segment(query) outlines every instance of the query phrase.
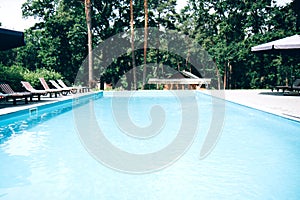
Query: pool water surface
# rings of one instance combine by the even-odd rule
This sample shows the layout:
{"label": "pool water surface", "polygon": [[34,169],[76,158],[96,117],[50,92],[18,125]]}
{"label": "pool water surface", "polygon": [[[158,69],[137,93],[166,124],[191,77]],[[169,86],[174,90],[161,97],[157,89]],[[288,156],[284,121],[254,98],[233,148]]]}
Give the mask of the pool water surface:
{"label": "pool water surface", "polygon": [[[228,102],[225,103],[225,118],[220,138],[212,152],[205,159],[199,159],[199,154],[205,138],[212,122],[212,97],[197,92],[194,97],[197,101],[199,115],[197,133],[192,144],[182,157],[168,167],[151,173],[135,174],[127,173],[112,169],[97,161],[85,148],[77,132],[73,109],[72,103],[66,105],[64,109],[49,110],[44,116],[51,116],[42,121],[40,117],[33,122],[20,118],[17,123],[13,119],[2,121],[0,127],[0,199],[300,199],[299,189],[300,185],[300,123],[294,121]],[[112,103],[114,97],[113,92],[104,92],[104,97],[96,99],[92,98],[96,119],[106,137],[113,145],[132,153],[146,154],[157,151],[172,142],[175,138],[183,118],[178,98],[158,92],[153,91],[146,94],[137,92],[128,104],[130,120],[137,125],[143,127],[151,124],[150,109],[153,105],[160,105],[165,111],[165,122],[159,134],[147,139],[138,139],[124,134],[116,124]]]}

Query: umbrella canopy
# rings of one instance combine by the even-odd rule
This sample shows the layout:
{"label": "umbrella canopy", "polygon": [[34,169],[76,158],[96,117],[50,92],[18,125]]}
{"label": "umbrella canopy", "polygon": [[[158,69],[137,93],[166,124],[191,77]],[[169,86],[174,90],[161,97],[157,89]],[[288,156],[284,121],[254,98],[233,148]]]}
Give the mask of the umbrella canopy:
{"label": "umbrella canopy", "polygon": [[[271,53],[278,53],[288,55],[292,55],[298,57],[299,57],[300,51],[300,36],[296,34],[296,35],[291,36],[280,39],[266,43],[256,46],[252,47],[251,50],[252,52]],[[293,87],[292,84],[294,78],[293,74],[294,70],[294,66],[292,66],[291,69],[291,87]]]}
{"label": "umbrella canopy", "polygon": [[295,35],[281,39],[270,42],[256,46],[252,47],[251,50],[252,52],[267,51],[289,51],[300,50],[300,36],[296,34],[297,35]]}
{"label": "umbrella canopy", "polygon": [[24,37],[24,33],[22,32],[16,31],[0,28],[0,51],[2,51],[18,47],[26,45],[25,44]]}

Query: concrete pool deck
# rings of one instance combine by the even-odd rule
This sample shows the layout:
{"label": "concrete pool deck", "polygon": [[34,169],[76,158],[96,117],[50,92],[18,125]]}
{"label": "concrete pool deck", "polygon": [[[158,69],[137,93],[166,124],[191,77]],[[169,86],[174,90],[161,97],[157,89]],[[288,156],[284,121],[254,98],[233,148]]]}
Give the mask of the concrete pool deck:
{"label": "concrete pool deck", "polygon": [[[228,101],[240,104],[246,106],[274,114],[300,122],[300,96],[291,96],[285,95],[281,92],[271,92],[271,90],[225,90],[225,99]],[[26,109],[37,106],[47,104],[72,98],[74,95],[69,95],[67,96],[62,96],[55,98],[42,97],[42,100],[38,102],[30,102],[27,105],[22,102],[18,103],[18,106],[13,106],[11,102],[9,103],[0,103],[0,115],[18,111],[19,110]],[[209,90],[205,91],[204,89],[203,93],[211,94]],[[89,93],[83,93],[86,94],[91,94]]]}
{"label": "concrete pool deck", "polygon": [[35,97],[32,102],[29,101],[28,104],[25,104],[24,101],[19,101],[18,100],[17,105],[13,105],[13,103],[11,102],[0,102],[0,116],[3,115],[10,113],[16,112],[22,110],[33,108],[38,106],[45,105],[61,101],[63,101],[71,99],[75,96],[76,97],[87,95],[88,95],[94,92],[88,92],[86,93],[82,93],[74,95],[70,94],[66,96],[63,96],[61,95],[56,98],[51,98],[47,96],[42,96],[40,101],[37,101]]}
{"label": "concrete pool deck", "polygon": [[[284,94],[281,92],[271,92],[271,90],[264,89],[262,90],[225,90],[224,94],[226,100],[232,102],[260,110],[277,115],[294,120],[299,121],[300,123],[300,98],[299,94],[294,93],[291,95]],[[209,93],[209,91],[202,91],[205,93]]]}

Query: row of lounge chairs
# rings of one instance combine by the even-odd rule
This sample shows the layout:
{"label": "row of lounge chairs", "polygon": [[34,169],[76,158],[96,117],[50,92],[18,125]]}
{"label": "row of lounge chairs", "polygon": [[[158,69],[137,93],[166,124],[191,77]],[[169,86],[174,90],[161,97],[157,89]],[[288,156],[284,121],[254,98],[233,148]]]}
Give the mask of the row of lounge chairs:
{"label": "row of lounge chairs", "polygon": [[25,99],[25,104],[28,104],[28,99],[29,97],[31,101],[32,99],[32,94],[29,92],[14,92],[8,84],[0,84],[0,86],[1,90],[5,93],[4,95],[1,91],[0,95],[0,99],[6,99],[7,101],[11,99],[13,100],[13,104],[16,105],[17,99]]}
{"label": "row of lounge chairs", "polygon": [[0,88],[3,92],[0,92],[0,99],[4,99],[8,102],[11,98],[13,101],[13,105],[17,105],[17,100],[21,99],[25,99],[25,104],[28,104],[28,100],[33,101],[34,96],[35,97],[40,101],[41,100],[41,96],[46,96],[48,93],[51,99],[52,95],[56,97],[61,94],[65,96],[72,93],[72,94],[76,94],[78,92],[88,92],[91,90],[87,87],[69,87],[61,80],[57,80],[57,82],[53,80],[48,81],[56,88],[54,89],[50,88],[46,81],[45,82],[44,78],[39,79],[44,89],[45,90],[40,90],[33,88],[31,84],[30,83],[25,81],[21,81],[22,86],[28,91],[24,92],[15,92],[10,86],[10,85],[3,83],[0,84]]}
{"label": "row of lounge chairs", "polygon": [[281,89],[284,94],[285,91],[294,92],[300,92],[300,79],[296,79],[293,83],[292,86],[276,86],[272,88],[271,87],[272,93],[275,89],[278,93]]}

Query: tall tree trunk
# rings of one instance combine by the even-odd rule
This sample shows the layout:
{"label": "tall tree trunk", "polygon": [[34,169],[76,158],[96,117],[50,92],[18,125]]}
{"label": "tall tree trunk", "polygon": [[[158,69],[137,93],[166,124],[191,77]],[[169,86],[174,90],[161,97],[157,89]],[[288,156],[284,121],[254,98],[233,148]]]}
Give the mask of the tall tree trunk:
{"label": "tall tree trunk", "polygon": [[[157,66],[156,71],[157,73],[155,74],[158,79],[160,76],[159,72],[160,60],[160,49],[159,51],[160,45],[160,31],[159,33],[160,29],[160,18],[161,14],[159,10],[158,11],[158,20],[157,29],[156,44],[156,64]],[[158,4],[161,2],[158,0]]]}
{"label": "tall tree trunk", "polygon": [[88,77],[89,87],[92,88],[93,86],[93,64],[92,47],[92,24],[91,7],[91,0],[85,0],[85,8],[86,20],[88,32],[88,71],[89,73]]}
{"label": "tall tree trunk", "polygon": [[221,88],[221,80],[219,71],[218,67],[216,67],[217,81],[218,86],[218,90],[222,89]]}
{"label": "tall tree trunk", "polygon": [[130,15],[131,19],[130,17],[131,34],[131,41],[132,57],[132,64],[133,70],[132,68],[133,76],[133,89],[135,90],[137,89],[136,70],[135,56],[134,47],[135,49],[134,42],[134,21],[133,4],[133,0],[130,0]]}
{"label": "tall tree trunk", "polygon": [[190,64],[189,65],[190,61],[190,49],[191,51],[190,46],[189,44],[188,49],[188,50],[186,58],[186,70],[189,70],[190,73],[192,73],[192,68]]}
{"label": "tall tree trunk", "polygon": [[227,83],[227,65],[225,62],[224,67],[224,76],[223,85],[224,89],[226,89]]}
{"label": "tall tree trunk", "polygon": [[147,56],[148,36],[148,1],[146,0],[144,0],[144,6],[145,18],[145,22],[144,39],[144,58],[143,75],[143,84],[142,88],[143,90],[146,83],[146,66],[147,60],[146,62]]}
{"label": "tall tree trunk", "polygon": [[229,89],[232,89],[232,76],[233,72],[232,65],[230,61],[228,61],[229,75],[228,79],[228,83]]}

